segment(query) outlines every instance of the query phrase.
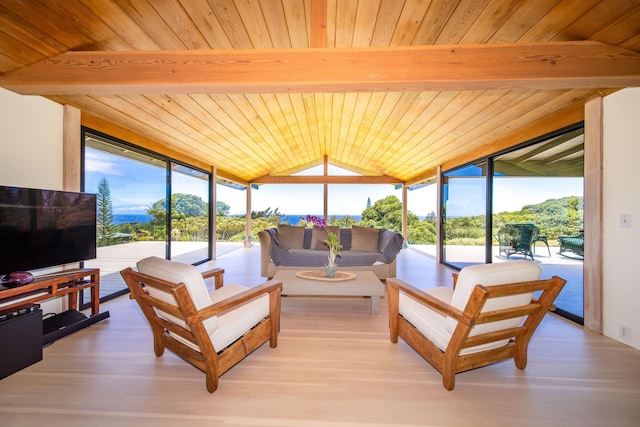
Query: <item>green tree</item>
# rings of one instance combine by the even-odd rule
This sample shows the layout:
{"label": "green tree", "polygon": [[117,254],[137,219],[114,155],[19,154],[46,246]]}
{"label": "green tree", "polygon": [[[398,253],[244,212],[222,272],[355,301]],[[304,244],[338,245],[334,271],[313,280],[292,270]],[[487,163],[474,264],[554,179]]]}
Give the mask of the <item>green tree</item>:
{"label": "green tree", "polygon": [[436,226],[435,221],[427,218],[425,219],[414,223],[408,224],[407,244],[436,244]]}
{"label": "green tree", "polygon": [[563,234],[572,235],[576,234],[583,229],[584,214],[583,197],[579,196],[569,196],[558,199],[550,199],[535,205],[526,205],[520,211],[506,212],[502,212],[494,215],[493,229],[496,231],[507,223],[534,223],[540,230],[541,234],[546,235],[548,239],[557,239],[557,236]]}
{"label": "green tree", "polygon": [[[377,201],[369,208],[362,211],[362,219],[361,224],[365,226],[371,226],[389,229],[400,233],[402,229],[402,202],[395,196],[389,196],[385,198]],[[408,223],[419,221],[419,218],[414,214],[408,211]]]}
{"label": "green tree", "polygon": [[198,195],[177,193],[172,196],[172,212],[189,217],[207,217],[208,213],[207,204]]}
{"label": "green tree", "polygon": [[280,212],[279,214],[279,210],[277,207],[273,212],[269,206],[266,210],[262,211],[252,211],[251,213],[251,217],[252,219],[263,218],[269,218],[273,216],[280,218],[283,216]]}
{"label": "green tree", "polygon": [[218,217],[216,221],[216,239],[222,241],[242,241],[244,238],[246,222],[245,218],[239,217]]}
{"label": "green tree", "polygon": [[349,228],[354,225],[357,224],[357,221],[348,215],[344,215],[342,218],[336,219],[329,218],[329,224],[332,225],[338,226],[342,228]]}
{"label": "green tree", "polygon": [[108,180],[104,177],[99,182],[97,194],[97,214],[98,236],[98,246],[105,246],[110,244],[116,228],[113,218],[112,204]]}
{"label": "green tree", "polygon": [[172,240],[177,241],[208,241],[208,218],[201,216],[193,216],[179,215],[179,217],[172,219]]}
{"label": "green tree", "polygon": [[[151,235],[153,240],[162,240],[166,239],[166,227],[167,215],[165,205],[158,201],[148,208],[146,213],[153,217],[149,222],[151,229]],[[165,198],[162,200],[166,202]]]}
{"label": "green tree", "polygon": [[[198,195],[180,193],[176,193],[171,196],[171,207],[173,216],[179,216],[181,215],[186,217],[197,216],[207,216],[207,204]],[[162,199],[157,201],[152,205],[151,209],[155,211],[157,210],[166,211],[166,199]]]}
{"label": "green tree", "polygon": [[[255,242],[259,241],[258,234],[261,230],[276,227],[280,224],[281,216],[272,215],[272,216],[264,218],[260,218],[252,219],[251,236],[251,241]],[[244,238],[244,234],[245,230],[243,229],[242,234],[237,235],[230,240],[236,241],[240,241]],[[243,222],[244,225],[244,219]]]}
{"label": "green tree", "polygon": [[[201,197],[192,194],[176,193],[171,196],[172,221],[171,224],[172,229],[171,239],[177,241],[206,241],[208,234],[208,207]],[[146,212],[154,217],[150,222],[152,227],[152,235],[155,240],[167,239],[166,230],[167,213],[166,208],[166,199],[164,198],[153,203]]]}
{"label": "green tree", "polygon": [[225,203],[226,202],[220,201],[216,201],[216,216],[226,216],[229,214],[230,210],[230,206]]}

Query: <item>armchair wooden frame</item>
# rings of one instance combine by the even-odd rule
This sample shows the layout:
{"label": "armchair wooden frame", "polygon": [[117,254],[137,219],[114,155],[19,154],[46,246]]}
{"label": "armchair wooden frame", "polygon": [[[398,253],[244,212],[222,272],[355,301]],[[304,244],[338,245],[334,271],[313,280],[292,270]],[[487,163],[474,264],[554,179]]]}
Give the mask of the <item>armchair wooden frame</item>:
{"label": "armchair wooden frame", "polygon": [[[157,357],[162,356],[166,348],[206,374],[206,388],[211,394],[217,389],[219,377],[240,361],[267,341],[270,341],[270,348],[276,348],[280,325],[280,298],[282,282],[274,280],[269,281],[200,310],[196,309],[185,283],[173,283],[134,271],[131,267],[121,272],[133,298],[139,305],[152,330],[154,339],[154,352]],[[240,338],[224,349],[215,349],[205,327],[203,322],[213,316],[224,314],[265,294],[269,294],[269,315],[257,325]],[[173,305],[149,295],[146,287],[153,287],[163,292],[172,293],[178,305]],[[223,286],[223,269],[214,269],[202,274],[204,278],[214,277],[216,289]],[[188,329],[159,315],[157,311],[162,311],[184,321]],[[196,345],[200,352],[173,337],[170,332]]]}
{"label": "armchair wooden frame", "polygon": [[[399,336],[442,374],[443,385],[448,391],[455,387],[455,374],[512,358],[517,368],[524,370],[527,364],[528,345],[536,329],[567,281],[554,275],[551,279],[489,286],[476,285],[463,312],[442,301],[399,279],[389,278],[387,282],[389,299],[390,331],[390,341],[397,344]],[[444,315],[453,317],[458,323],[444,352],[419,331],[399,313],[399,296],[401,292]],[[538,298],[534,298],[527,305],[485,312],[481,312],[488,299],[533,292],[542,291]],[[526,316],[526,320],[518,327],[513,327],[479,335],[469,336],[475,325],[498,321]],[[463,355],[460,354],[463,349],[510,338],[509,343],[500,347]]]}

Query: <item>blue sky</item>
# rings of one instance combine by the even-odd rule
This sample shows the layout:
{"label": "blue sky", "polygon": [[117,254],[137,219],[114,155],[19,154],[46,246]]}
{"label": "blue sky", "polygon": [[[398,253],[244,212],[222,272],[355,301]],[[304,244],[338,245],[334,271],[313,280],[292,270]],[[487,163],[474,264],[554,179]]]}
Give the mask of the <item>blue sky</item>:
{"label": "blue sky", "polygon": [[[520,210],[523,206],[540,203],[550,199],[557,199],[569,196],[583,196],[583,178],[529,177],[496,177],[494,181],[493,196],[493,213]],[[485,180],[482,176],[477,178],[462,178],[456,180],[450,191],[447,212],[452,217],[464,215],[473,216],[485,214]],[[458,200],[464,202],[458,204]]]}
{"label": "blue sky", "polygon": [[[165,197],[165,169],[87,148],[85,163],[85,192],[97,192],[100,178],[105,177],[109,183],[114,214],[143,214],[155,202]],[[571,195],[582,195],[582,178],[509,178],[496,180],[494,194],[495,212],[519,210],[522,206]],[[257,190],[252,190],[252,210],[278,209],[281,214],[290,215],[322,214],[323,185],[292,185],[263,185]],[[390,195],[402,198],[402,192],[387,184],[375,185],[329,185],[329,213],[337,215],[359,215],[365,209],[368,197],[373,203]],[[456,200],[465,200],[465,205],[449,205],[448,210],[449,215],[456,215],[456,211],[474,215],[484,213],[484,201],[475,199],[473,194],[478,194],[477,180],[468,180],[469,186],[456,186]],[[419,216],[423,216],[436,211],[436,186],[432,185],[408,192],[408,210]],[[230,214],[244,214],[246,205],[246,192],[218,185],[218,199],[231,207]],[[206,185],[200,180],[181,174],[173,173],[173,192],[197,194],[206,201]],[[347,175],[347,171],[331,166],[328,174],[337,175]],[[321,175],[322,166],[308,170],[306,175]]]}

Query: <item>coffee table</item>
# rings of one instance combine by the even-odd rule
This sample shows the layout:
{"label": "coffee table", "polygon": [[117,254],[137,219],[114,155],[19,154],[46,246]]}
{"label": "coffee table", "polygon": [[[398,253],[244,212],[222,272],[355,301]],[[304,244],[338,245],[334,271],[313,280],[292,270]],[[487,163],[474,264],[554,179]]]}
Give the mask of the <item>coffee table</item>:
{"label": "coffee table", "polygon": [[376,274],[370,271],[352,271],[356,276],[352,279],[341,281],[331,281],[315,280],[306,278],[298,277],[295,270],[280,270],[275,274],[274,279],[282,281],[282,295],[303,296],[365,296],[371,298],[371,314],[378,314],[380,297],[385,295],[385,287]]}

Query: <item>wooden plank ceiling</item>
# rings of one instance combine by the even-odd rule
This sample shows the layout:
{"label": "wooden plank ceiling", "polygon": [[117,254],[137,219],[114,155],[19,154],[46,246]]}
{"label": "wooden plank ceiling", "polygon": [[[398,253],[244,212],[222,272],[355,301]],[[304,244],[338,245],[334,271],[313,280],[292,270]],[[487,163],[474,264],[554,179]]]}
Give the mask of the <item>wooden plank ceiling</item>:
{"label": "wooden plank ceiling", "polygon": [[[414,184],[435,176],[436,167],[450,168],[582,120],[584,102],[593,96],[609,93],[621,86],[640,86],[640,0],[229,0],[50,0],[28,1],[0,1],[0,86],[22,93],[34,93],[80,108],[84,125],[204,168],[217,167],[221,176],[240,183],[269,182],[327,162],[363,174]],[[571,57],[557,50],[575,43],[576,56],[584,56],[564,69],[569,76],[544,81],[523,63],[512,67],[523,70],[529,84],[481,83],[492,79],[491,67],[475,72],[473,85],[453,64],[451,70],[435,69],[456,84],[449,87],[423,84],[384,87],[393,65],[396,78],[413,75],[410,47],[416,47],[416,58],[436,58],[435,47],[446,46],[452,55],[472,45],[466,71],[472,74],[486,58],[472,62],[480,44],[501,48],[533,46],[539,64],[556,64]],[[130,83],[144,81],[145,72],[133,67],[151,56],[157,61],[159,50],[187,56],[183,64],[194,65],[197,52],[218,59],[218,66],[229,66],[229,90],[182,89],[176,84],[184,75],[179,67],[158,83],[133,87]],[[83,77],[64,70],[61,61],[80,57],[91,65],[89,84],[80,84]],[[361,70],[367,75],[349,80],[349,60],[357,70],[361,54],[371,63]],[[269,63],[278,62],[277,85],[267,86]],[[399,54],[397,63],[380,62],[380,75],[376,75],[376,59]],[[495,61],[495,74],[510,73],[509,64]],[[567,160],[574,164],[582,145],[567,151]],[[99,70],[106,81],[115,71],[116,82],[105,91]],[[561,164],[563,150],[551,150],[554,164]],[[242,67],[244,54],[254,66],[247,75]],[[253,89],[245,90],[234,82],[243,79],[253,84]],[[57,77],[63,83],[52,90],[47,76]],[[621,70],[627,80],[617,80],[610,70]],[[30,76],[38,79],[17,90],[16,82],[27,82]],[[196,73],[187,77],[193,82],[203,76]],[[309,79],[296,87],[293,78]],[[319,84],[323,76],[331,76],[332,81]],[[589,54],[592,45],[604,50]],[[604,58],[611,66],[600,67]],[[546,161],[538,155],[538,166]],[[510,169],[507,157],[503,167]]]}

